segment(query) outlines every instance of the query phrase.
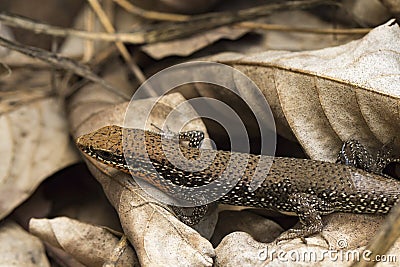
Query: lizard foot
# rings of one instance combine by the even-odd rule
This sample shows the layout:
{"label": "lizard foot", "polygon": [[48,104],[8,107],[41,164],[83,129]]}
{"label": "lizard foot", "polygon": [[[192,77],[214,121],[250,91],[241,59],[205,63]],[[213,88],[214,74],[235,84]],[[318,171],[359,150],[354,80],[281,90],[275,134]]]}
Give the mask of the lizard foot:
{"label": "lizard foot", "polygon": [[289,195],[288,200],[291,204],[295,212],[299,217],[301,228],[299,229],[291,229],[287,231],[275,240],[277,242],[290,239],[301,238],[304,243],[307,244],[305,238],[314,234],[322,232],[323,226],[323,222],[322,224],[321,214],[328,214],[333,211],[329,204],[317,197],[317,196],[305,193],[297,193]]}

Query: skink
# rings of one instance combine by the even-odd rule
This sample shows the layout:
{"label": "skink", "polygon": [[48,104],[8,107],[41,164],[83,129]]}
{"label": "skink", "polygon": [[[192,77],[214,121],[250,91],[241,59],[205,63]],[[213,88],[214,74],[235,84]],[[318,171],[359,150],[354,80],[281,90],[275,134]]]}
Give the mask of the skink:
{"label": "skink", "polygon": [[[180,146],[178,150],[172,148],[177,144],[167,138],[162,138],[162,134],[136,129],[128,129],[113,125],[104,127],[96,131],[82,136],[77,139],[77,145],[85,154],[103,163],[138,177],[168,193],[168,184],[172,183],[176,185],[194,188],[218,179],[231,158],[242,158],[246,164],[243,174],[229,192],[219,198],[217,202],[226,204],[264,208],[297,215],[302,225],[301,229],[291,229],[288,233],[288,238],[305,237],[322,231],[323,227],[321,216],[334,212],[340,212],[382,214],[388,213],[391,208],[398,200],[400,193],[400,181],[379,174],[387,163],[399,159],[379,158],[374,161],[382,163],[373,170],[365,171],[355,167],[364,158],[360,165],[372,165],[367,163],[372,160],[358,143],[351,143],[341,151],[341,159],[349,165],[306,159],[275,157],[217,150],[211,150],[196,148],[201,137],[198,131],[180,133],[181,138],[189,138],[192,143],[188,146]],[[199,159],[209,161],[207,167],[199,171],[191,172],[173,165],[166,155],[173,158],[183,155],[188,159]],[[254,191],[250,186],[256,166],[266,171],[261,184]],[[157,172],[165,179],[165,184],[161,182],[145,170],[149,160]],[[259,165],[261,157],[267,157],[273,163],[269,168]],[[130,143],[128,147],[123,148],[123,134],[128,137]],[[128,166],[126,160],[127,156],[136,167]],[[360,156],[352,152],[361,151]],[[352,150],[346,155],[346,149]]]}

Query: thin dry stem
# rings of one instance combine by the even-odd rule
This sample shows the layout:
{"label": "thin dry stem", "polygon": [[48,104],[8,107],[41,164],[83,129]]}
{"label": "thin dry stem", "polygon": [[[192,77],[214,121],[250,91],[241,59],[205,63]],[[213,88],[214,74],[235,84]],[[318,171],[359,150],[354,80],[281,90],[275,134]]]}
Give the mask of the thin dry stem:
{"label": "thin dry stem", "polygon": [[6,25],[25,29],[30,30],[36,33],[41,33],[49,35],[64,37],[67,36],[73,36],[86,39],[93,40],[98,40],[112,42],[119,41],[129,43],[137,44],[141,44],[145,43],[143,32],[129,33],[117,33],[109,34],[111,33],[93,32],[83,31],[67,28],[58,27],[49,25],[42,23],[36,22],[27,18],[24,18],[17,15],[12,14],[0,13],[0,21]]}
{"label": "thin dry stem", "polygon": [[[93,57],[94,51],[94,44],[93,40],[85,40],[84,44],[83,61],[84,62],[88,62]],[[89,8],[85,8],[84,13],[86,30],[90,32],[94,30],[94,22],[95,18],[93,13],[91,9]]]}
{"label": "thin dry stem", "polygon": [[322,34],[344,34],[348,35],[355,34],[366,34],[373,29],[369,28],[363,28],[341,29],[317,28],[298,27],[283,25],[271,24],[251,22],[242,22],[235,25],[235,26],[243,28],[253,29],[257,30],[257,29],[270,31],[293,32],[303,33]]}
{"label": "thin dry stem", "polygon": [[70,71],[78,75],[94,82],[98,83],[108,90],[119,96],[123,97],[125,99],[130,99],[103,79],[91,71],[87,66],[80,63],[69,58],[61,56],[55,53],[50,52],[39,48],[28,46],[23,45],[0,37],[0,45],[10,49],[14,50],[31,57],[39,59],[48,63],[54,66],[65,70]]}

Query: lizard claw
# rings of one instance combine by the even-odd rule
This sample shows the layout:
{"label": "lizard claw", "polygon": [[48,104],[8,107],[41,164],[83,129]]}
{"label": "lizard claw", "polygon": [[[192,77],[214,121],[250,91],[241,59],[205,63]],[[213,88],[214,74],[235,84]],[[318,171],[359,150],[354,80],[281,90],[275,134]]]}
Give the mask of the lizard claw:
{"label": "lizard claw", "polygon": [[329,247],[329,242],[326,238],[321,232],[322,229],[312,228],[306,228],[304,229],[289,229],[289,230],[285,232],[275,240],[275,242],[276,246],[279,242],[293,239],[300,238],[303,243],[303,244],[307,245],[308,243],[306,237],[309,237],[313,235],[319,235],[328,245]]}

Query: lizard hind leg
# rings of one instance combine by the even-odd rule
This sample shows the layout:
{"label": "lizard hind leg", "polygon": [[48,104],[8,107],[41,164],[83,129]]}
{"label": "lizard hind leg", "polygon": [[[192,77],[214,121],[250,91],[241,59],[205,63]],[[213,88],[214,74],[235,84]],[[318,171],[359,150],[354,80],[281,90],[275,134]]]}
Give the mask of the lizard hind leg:
{"label": "lizard hind leg", "polygon": [[383,174],[383,170],[391,163],[396,162],[400,162],[400,157],[395,157],[392,152],[393,141],[389,143],[384,145],[375,155],[369,152],[366,147],[362,145],[359,141],[353,140],[349,140],[344,143],[340,152],[339,153],[337,162],[340,163],[362,169],[369,172],[384,176],[388,175]]}
{"label": "lizard hind leg", "polygon": [[400,155],[395,155],[394,150],[393,152],[394,142],[394,138],[390,143],[384,144],[377,154],[377,164],[380,168],[379,172],[383,174],[381,175],[386,175],[381,172],[391,163],[400,163]]}
{"label": "lizard hind leg", "polygon": [[337,162],[342,164],[351,166],[359,168],[366,170],[370,168],[375,160],[373,156],[366,148],[366,147],[356,140],[349,140],[344,142],[338,156]]}

